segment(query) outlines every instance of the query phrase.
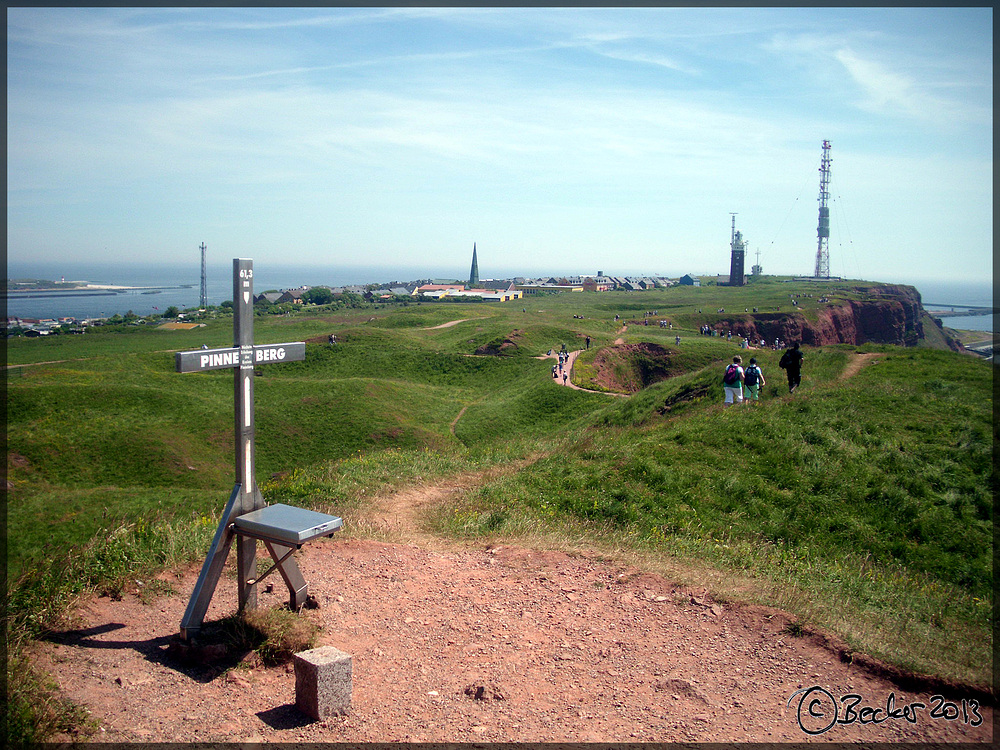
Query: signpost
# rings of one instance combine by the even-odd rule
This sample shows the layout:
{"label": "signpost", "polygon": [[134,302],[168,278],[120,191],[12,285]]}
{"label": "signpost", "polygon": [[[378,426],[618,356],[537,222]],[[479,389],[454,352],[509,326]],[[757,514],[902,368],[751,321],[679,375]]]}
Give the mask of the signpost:
{"label": "signpost", "polygon": [[[267,507],[255,481],[254,367],[261,364],[305,360],[305,343],[301,342],[254,346],[253,341],[253,264],[251,259],[233,259],[233,278],[234,344],[232,348],[176,352],[176,370],[182,373],[234,368],[235,458],[235,483],[181,623],[181,638],[188,641],[199,631],[234,538],[237,546],[238,598],[240,611],[256,608],[256,585],[264,576],[256,577],[256,548],[258,539],[263,542],[276,563],[265,575],[278,568],[291,592],[290,605],[297,610],[305,601],[308,588],[291,553],[302,543],[321,535],[330,535],[342,525],[337,517],[281,505]],[[252,514],[242,525],[239,518]]]}

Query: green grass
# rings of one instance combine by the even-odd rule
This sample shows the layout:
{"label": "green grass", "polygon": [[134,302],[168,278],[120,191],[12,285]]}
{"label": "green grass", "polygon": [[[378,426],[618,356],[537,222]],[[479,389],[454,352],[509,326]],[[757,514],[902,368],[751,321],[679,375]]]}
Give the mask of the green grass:
{"label": "green grass", "polygon": [[[716,593],[784,607],[806,627],[829,627],[855,647],[909,668],[976,683],[989,683],[992,666],[992,498],[997,487],[993,468],[992,369],[982,360],[933,349],[880,346],[807,348],[802,387],[790,397],[774,351],[755,352],[768,380],[760,405],[722,409],[721,369],[739,350],[735,344],[696,333],[718,307],[787,306],[788,294],[813,292],[811,286],[765,282],[744,288],[674,289],[653,293],[546,295],[510,305],[413,304],[392,309],[301,313],[257,318],[257,343],[325,338],[337,332],[340,344],[307,344],[306,361],[262,366],[255,381],[258,480],[265,498],[341,514],[349,526],[368,511],[372,497],[412,484],[477,473],[484,483],[435,513],[437,532],[464,539],[539,540],[539,534],[668,563],[670,574],[710,580]],[[17,665],[24,641],[57,624],[84,591],[120,592],[128,579],[203,556],[233,482],[233,374],[223,371],[181,375],[174,371],[173,350],[231,344],[231,320],[222,317],[191,333],[148,330],[10,341],[9,360],[26,366],[7,381],[8,455],[8,650]],[[548,376],[552,360],[535,359],[553,348],[582,349],[589,334],[593,347],[578,359],[573,379],[583,386],[600,349],[613,343],[624,320],[641,320],[646,309],[674,322],[674,329],[630,325],[623,339],[657,344],[672,352],[662,367],[666,378],[624,399],[561,387]],[[24,669],[10,710],[23,737],[74,719],[55,701],[30,700],[46,692],[44,678]],[[478,347],[505,338],[518,344],[503,357],[473,356]],[[877,354],[877,360],[846,381],[840,376],[858,352]],[[841,298],[864,297],[863,283],[823,290]],[[623,376],[638,378],[649,362],[622,359]],[[805,308],[819,307],[813,298],[800,296]]]}

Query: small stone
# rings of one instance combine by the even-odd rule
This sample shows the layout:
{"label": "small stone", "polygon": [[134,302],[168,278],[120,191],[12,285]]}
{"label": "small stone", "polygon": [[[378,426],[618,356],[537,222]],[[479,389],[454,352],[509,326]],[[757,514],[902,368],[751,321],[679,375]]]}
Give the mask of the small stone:
{"label": "small stone", "polygon": [[471,685],[465,688],[464,693],[468,696],[475,700],[483,700],[485,696],[485,687],[480,685],[480,686]]}

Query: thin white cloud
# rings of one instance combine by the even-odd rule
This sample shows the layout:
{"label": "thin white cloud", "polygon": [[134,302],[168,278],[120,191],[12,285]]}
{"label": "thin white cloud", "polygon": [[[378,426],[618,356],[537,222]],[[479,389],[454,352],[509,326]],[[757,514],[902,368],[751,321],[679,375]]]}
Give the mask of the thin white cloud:
{"label": "thin white cloud", "polygon": [[[845,96],[849,102],[849,91],[834,91],[835,81],[831,71],[844,71],[863,96],[854,100],[853,106],[876,115],[907,119],[939,129],[963,124],[992,122],[992,111],[972,103],[968,94],[970,86],[991,86],[991,79],[980,71],[980,61],[952,59],[931,51],[924,52],[911,41],[905,42],[895,39],[885,31],[855,30],[850,32],[775,34],[761,47],[788,65],[804,65],[816,87],[828,87],[832,96]],[[975,70],[959,85],[955,85],[954,70]],[[978,97],[985,102],[989,96]]]}
{"label": "thin white cloud", "polygon": [[898,114],[931,122],[948,121],[953,115],[947,102],[925,91],[910,77],[891,70],[881,63],[863,57],[848,48],[835,51],[834,57],[846,70],[867,96],[859,106],[870,111],[887,114]]}
{"label": "thin white cloud", "polygon": [[611,50],[591,47],[592,51],[604,57],[625,62],[632,62],[660,67],[690,75],[697,75],[699,71],[692,66],[679,62],[675,59],[666,55],[640,52],[627,51],[616,49]]}
{"label": "thin white cloud", "polygon": [[396,69],[417,64],[454,63],[478,59],[503,57],[512,58],[529,53],[558,48],[566,45],[547,45],[549,46],[510,47],[427,53],[417,53],[394,55],[378,55],[317,66],[304,66],[263,70],[242,74],[205,76],[199,79],[205,81],[234,81],[298,75],[335,70],[347,70],[368,68],[389,67]]}

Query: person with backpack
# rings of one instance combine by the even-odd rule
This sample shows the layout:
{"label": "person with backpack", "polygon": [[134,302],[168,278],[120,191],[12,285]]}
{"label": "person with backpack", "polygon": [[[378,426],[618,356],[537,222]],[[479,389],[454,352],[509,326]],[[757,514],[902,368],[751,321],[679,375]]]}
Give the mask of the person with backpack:
{"label": "person with backpack", "polygon": [[743,399],[743,395],[742,388],[745,375],[744,371],[741,365],[742,360],[740,356],[736,355],[733,359],[733,363],[728,365],[725,371],[723,379],[724,393],[725,391],[724,407],[735,403],[742,403]]}
{"label": "person with backpack", "polygon": [[797,342],[783,354],[779,362],[779,366],[786,371],[790,393],[792,393],[800,383],[802,361],[804,356],[799,349],[799,344]]}
{"label": "person with backpack", "polygon": [[760,389],[766,384],[762,371],[753,356],[744,372],[744,384],[746,388],[746,403],[758,402]]}

